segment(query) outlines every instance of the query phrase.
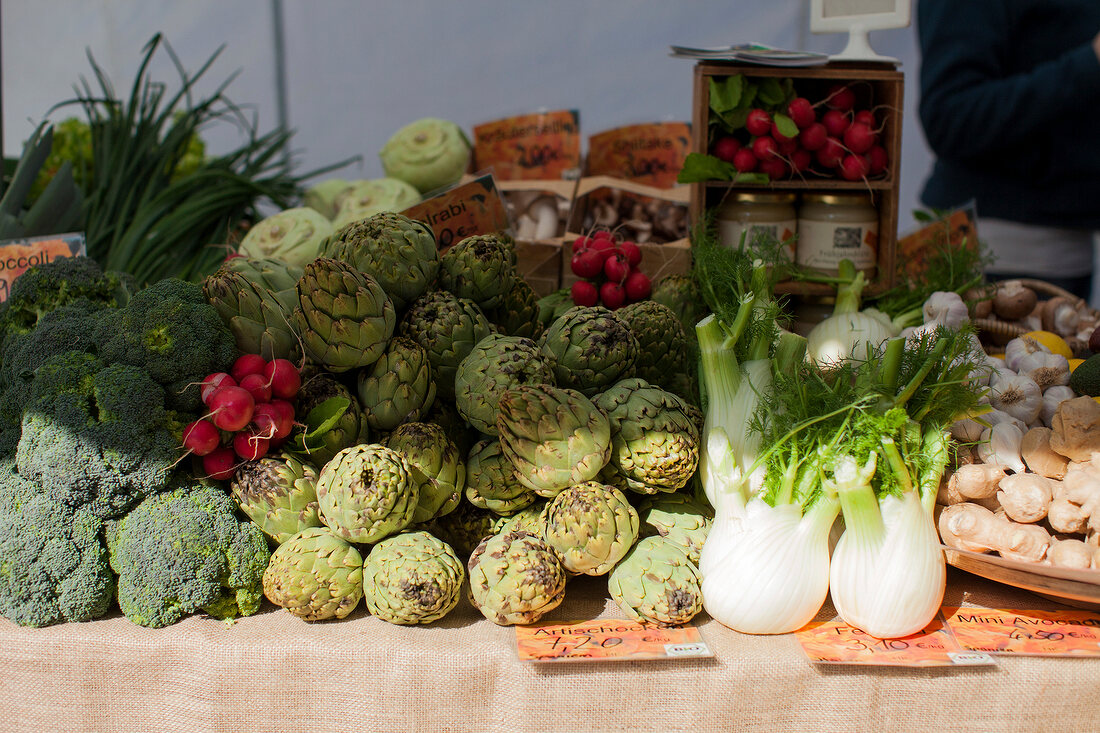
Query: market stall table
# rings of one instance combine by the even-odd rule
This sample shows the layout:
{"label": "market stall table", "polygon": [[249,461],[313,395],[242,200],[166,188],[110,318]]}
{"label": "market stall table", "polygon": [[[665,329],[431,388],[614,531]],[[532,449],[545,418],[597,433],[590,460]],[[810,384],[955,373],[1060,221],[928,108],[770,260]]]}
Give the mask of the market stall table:
{"label": "market stall table", "polygon": [[[793,635],[747,636],[728,630],[704,615],[696,619],[715,658],[671,661],[534,664],[517,660],[514,628],[491,625],[464,601],[449,617],[427,627],[399,627],[368,616],[361,606],[347,621],[309,624],[267,604],[260,614],[229,624],[196,615],[160,631],[136,626],[119,615],[92,622],[29,630],[0,620],[0,697],[6,709],[0,717],[0,731],[56,730],[77,731],[395,731],[705,731],[1086,731],[1100,728],[1100,659],[1000,657],[995,667],[901,669],[810,664]],[[1025,609],[1066,608],[1041,597],[950,568],[945,605]],[[564,603],[543,621],[622,617],[599,578],[574,580]],[[828,604],[819,619],[834,617]]]}

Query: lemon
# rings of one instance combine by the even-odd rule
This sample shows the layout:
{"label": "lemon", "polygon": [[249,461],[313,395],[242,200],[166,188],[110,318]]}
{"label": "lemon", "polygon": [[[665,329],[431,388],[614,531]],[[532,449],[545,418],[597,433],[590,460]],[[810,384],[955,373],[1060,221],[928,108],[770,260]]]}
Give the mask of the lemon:
{"label": "lemon", "polygon": [[1023,335],[1034,339],[1050,350],[1052,353],[1064,356],[1067,360],[1073,358],[1073,354],[1072,350],[1066,341],[1059,335],[1049,331],[1041,330],[1034,330]]}
{"label": "lemon", "polygon": [[1082,363],[1086,360],[1079,358],[1072,358],[1068,360],[1069,368],[1071,373]]}

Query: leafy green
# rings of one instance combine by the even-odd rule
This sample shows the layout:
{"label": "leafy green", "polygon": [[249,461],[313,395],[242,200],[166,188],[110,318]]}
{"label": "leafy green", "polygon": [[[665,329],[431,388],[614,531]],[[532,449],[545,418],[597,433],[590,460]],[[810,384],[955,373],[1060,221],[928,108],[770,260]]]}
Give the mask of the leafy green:
{"label": "leafy green", "polygon": [[687,155],[682,168],[677,177],[677,183],[689,183],[711,181],[716,180],[750,184],[767,183],[769,179],[765,173],[741,173],[731,164],[711,155],[692,152]]}

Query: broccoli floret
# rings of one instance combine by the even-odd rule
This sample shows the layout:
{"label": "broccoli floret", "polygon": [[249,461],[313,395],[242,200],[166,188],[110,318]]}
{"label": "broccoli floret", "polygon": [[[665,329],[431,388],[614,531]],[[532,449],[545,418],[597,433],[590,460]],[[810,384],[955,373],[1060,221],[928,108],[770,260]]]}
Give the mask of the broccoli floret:
{"label": "broccoli floret", "polygon": [[169,277],[154,284],[134,295],[129,303],[101,323],[102,343],[99,354],[107,363],[122,363],[142,368],[166,390],[169,408],[196,413],[201,407],[199,382],[210,373],[227,370],[237,356],[235,339],[214,308],[207,303],[200,285]]}
{"label": "broccoli floret", "polygon": [[114,579],[110,569],[101,521],[87,511],[72,509],[44,494],[39,487],[17,474],[11,461],[0,462],[0,615],[20,625],[39,627],[61,622],[84,621],[102,616],[110,610],[114,595]]}
{"label": "broccoli floret", "polygon": [[44,315],[77,300],[86,300],[102,305],[114,307],[125,304],[136,287],[130,275],[117,272],[103,272],[95,260],[84,256],[72,257],[60,257],[49,262],[29,268],[13,282],[3,315],[6,326],[10,332],[23,333],[35,327]]}
{"label": "broccoli floret", "polygon": [[178,451],[178,438],[172,434],[172,417],[164,407],[164,390],[139,368],[121,364],[104,365],[94,355],[71,351],[47,361],[34,374],[29,401],[22,418],[21,433],[15,452],[19,475],[42,486],[51,497],[72,508],[83,508],[103,519],[118,517],[148,495],[166,488]]}
{"label": "broccoli floret", "polygon": [[45,314],[33,329],[22,333],[9,333],[3,344],[3,363],[0,375],[5,386],[27,385],[38,367],[51,357],[70,351],[85,351],[95,354],[98,350],[100,325],[106,315],[112,312],[106,305],[86,299],[79,299]]}
{"label": "broccoli floret", "polygon": [[156,628],[174,623],[186,615],[201,611],[221,619],[252,614],[259,610],[262,599],[262,579],[270,554],[264,534],[255,524],[238,518],[233,503],[223,491],[214,487],[196,485],[178,487],[170,491],[147,498],[122,519],[108,524],[107,535],[111,566],[118,577],[118,602],[126,617],[139,625]]}

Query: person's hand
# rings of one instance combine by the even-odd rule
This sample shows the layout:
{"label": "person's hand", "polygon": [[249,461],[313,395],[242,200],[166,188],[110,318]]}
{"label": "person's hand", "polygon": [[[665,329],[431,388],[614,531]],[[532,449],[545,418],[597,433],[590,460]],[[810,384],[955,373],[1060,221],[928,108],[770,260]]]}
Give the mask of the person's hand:
{"label": "person's hand", "polygon": [[1095,54],[1096,54],[1098,61],[1100,61],[1100,32],[1094,38],[1092,45]]}

